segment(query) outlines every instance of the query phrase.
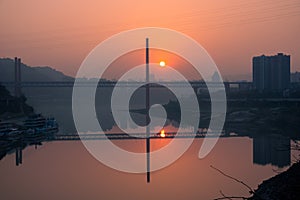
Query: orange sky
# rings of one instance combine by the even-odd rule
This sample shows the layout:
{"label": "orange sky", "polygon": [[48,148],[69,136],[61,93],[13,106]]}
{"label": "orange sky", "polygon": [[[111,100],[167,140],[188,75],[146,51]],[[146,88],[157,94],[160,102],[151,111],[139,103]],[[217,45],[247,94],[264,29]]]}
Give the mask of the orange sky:
{"label": "orange sky", "polygon": [[11,57],[18,56],[22,58],[24,63],[35,66],[49,65],[69,75],[74,75],[85,57],[96,45],[108,37],[121,31],[146,26],[154,26],[170,28],[184,33],[196,39],[212,56],[223,75],[251,73],[251,58],[255,55],[283,52],[292,55],[292,71],[300,70],[300,0],[255,0],[251,1],[241,0],[186,0],[182,1],[166,0],[137,1],[131,0],[80,0],[76,1],[70,0],[51,1],[47,0],[0,0],[0,57]]}

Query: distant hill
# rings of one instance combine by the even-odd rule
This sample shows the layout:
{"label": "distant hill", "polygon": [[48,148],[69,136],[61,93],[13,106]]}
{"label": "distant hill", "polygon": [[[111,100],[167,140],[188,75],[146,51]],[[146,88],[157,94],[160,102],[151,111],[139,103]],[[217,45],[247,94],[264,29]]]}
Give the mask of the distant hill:
{"label": "distant hill", "polygon": [[[25,64],[21,63],[21,71],[22,75],[21,77],[22,81],[34,81],[32,82],[39,81],[71,81],[75,79],[71,77],[63,74],[63,73],[52,68],[47,66],[43,67],[31,67]],[[0,58],[0,82],[13,81],[14,81],[14,60],[9,58]]]}

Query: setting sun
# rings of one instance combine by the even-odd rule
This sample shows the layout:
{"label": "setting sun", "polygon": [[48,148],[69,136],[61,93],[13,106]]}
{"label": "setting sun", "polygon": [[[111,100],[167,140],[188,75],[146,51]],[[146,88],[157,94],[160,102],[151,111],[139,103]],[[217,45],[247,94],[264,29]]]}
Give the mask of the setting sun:
{"label": "setting sun", "polygon": [[160,61],[159,65],[162,67],[166,67],[164,66],[166,65],[164,61]]}
{"label": "setting sun", "polygon": [[165,130],[164,129],[160,131],[160,137],[164,138],[166,135],[165,134]]}

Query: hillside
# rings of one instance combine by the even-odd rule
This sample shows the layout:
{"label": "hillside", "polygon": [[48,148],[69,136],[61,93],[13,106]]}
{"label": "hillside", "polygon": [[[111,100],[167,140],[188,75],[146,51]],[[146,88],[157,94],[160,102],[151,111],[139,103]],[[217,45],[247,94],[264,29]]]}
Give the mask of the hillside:
{"label": "hillside", "polygon": [[300,163],[298,162],[294,164],[288,169],[288,170],[277,175],[267,180],[266,180],[261,184],[260,184],[253,197],[249,198],[249,200],[259,200],[263,199],[268,200],[298,200],[300,195],[300,188],[299,184],[300,172]]}
{"label": "hillside", "polygon": [[[57,71],[54,69],[50,67],[44,66],[46,67],[31,67],[23,63],[21,64],[22,80],[23,81],[70,81],[74,80],[72,77],[64,75],[62,72]],[[0,58],[0,82],[13,81],[14,81],[14,60],[9,58]]]}

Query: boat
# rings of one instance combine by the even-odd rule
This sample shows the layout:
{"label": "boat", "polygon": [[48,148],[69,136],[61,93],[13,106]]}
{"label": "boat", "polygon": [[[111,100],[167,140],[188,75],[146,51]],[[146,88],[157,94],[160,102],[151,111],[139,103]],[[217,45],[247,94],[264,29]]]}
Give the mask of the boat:
{"label": "boat", "polygon": [[10,132],[13,128],[14,127],[12,123],[4,122],[0,122],[0,136],[1,136],[7,133],[8,132]]}
{"label": "boat", "polygon": [[8,122],[0,122],[0,137],[4,137],[10,139],[14,139],[18,137],[22,134],[22,131],[21,131],[17,128],[15,124]]}
{"label": "boat", "polygon": [[46,118],[45,118],[40,114],[36,114],[29,116],[24,122],[24,127],[28,129],[32,129],[44,127],[46,122]]}
{"label": "boat", "polygon": [[58,132],[58,125],[55,119],[53,118],[47,118],[47,119],[40,114],[34,114],[36,115],[29,116],[24,122],[24,127],[26,128],[26,132],[27,136],[45,135],[52,134]]}
{"label": "boat", "polygon": [[13,130],[9,132],[6,134],[7,138],[7,139],[12,140],[17,140],[21,138],[22,138],[23,134],[23,131],[16,129],[17,130]]}

